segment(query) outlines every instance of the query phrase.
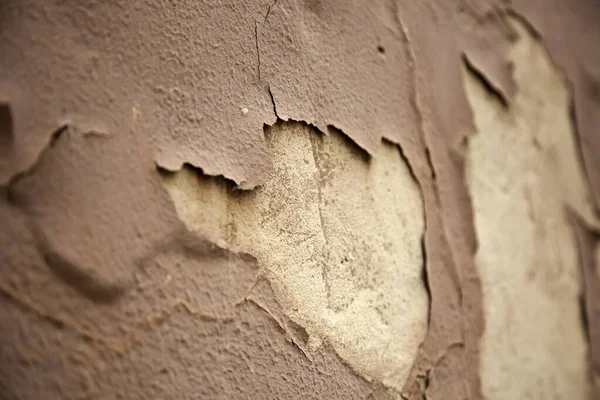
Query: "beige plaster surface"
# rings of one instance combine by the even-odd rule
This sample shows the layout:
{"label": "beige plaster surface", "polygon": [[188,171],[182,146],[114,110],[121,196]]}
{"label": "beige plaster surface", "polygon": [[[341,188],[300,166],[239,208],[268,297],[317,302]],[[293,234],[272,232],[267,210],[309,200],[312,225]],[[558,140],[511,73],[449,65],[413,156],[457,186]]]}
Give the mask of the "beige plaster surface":
{"label": "beige plaster surface", "polygon": [[572,209],[588,223],[595,224],[592,203],[580,162],[570,113],[570,96],[566,81],[552,63],[543,47],[518,22],[510,21],[520,37],[508,54],[513,63],[517,92],[511,104],[506,108],[468,71],[463,75],[469,100],[474,111],[477,134],[469,139],[467,147],[467,180],[473,203],[478,244],[476,259],[484,291],[485,332],[480,342],[482,391],[485,399],[586,399],[589,395],[588,346],[582,321],[579,297],[581,293],[580,270],[574,231],[568,219],[567,208]]}
{"label": "beige plaster surface", "polygon": [[397,147],[384,141],[372,159],[337,131],[324,136],[307,125],[296,123],[278,123],[265,132],[275,170],[264,185],[250,192],[236,190],[222,179],[207,177],[189,168],[165,177],[164,186],[172,197],[178,214],[188,228],[207,236],[209,240],[235,251],[242,251],[255,255],[266,277],[271,281],[278,299],[286,313],[306,330],[309,336],[308,346],[301,349],[309,358],[313,349],[325,341],[359,374],[401,391],[427,329],[428,298],[423,279],[423,258],[421,243],[424,227],[423,207],[420,191]]}

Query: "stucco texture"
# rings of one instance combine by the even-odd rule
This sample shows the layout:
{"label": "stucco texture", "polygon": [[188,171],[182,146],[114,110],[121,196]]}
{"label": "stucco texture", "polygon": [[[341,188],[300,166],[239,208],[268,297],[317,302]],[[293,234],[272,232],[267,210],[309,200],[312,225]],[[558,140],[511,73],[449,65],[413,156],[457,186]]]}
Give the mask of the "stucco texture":
{"label": "stucco texture", "polygon": [[479,245],[476,257],[484,291],[485,331],[481,343],[482,392],[486,398],[521,398],[536,399],[559,398],[590,398],[591,388],[587,338],[581,311],[582,282],[575,231],[570,219],[573,213],[591,225],[599,226],[579,158],[573,124],[569,112],[570,97],[564,77],[552,64],[545,49],[533,38],[524,25],[513,19],[512,23],[520,37],[508,54],[513,63],[517,92],[509,107],[504,107],[498,99],[487,92],[478,79],[470,73],[465,73],[467,93],[474,110],[477,134],[469,139],[467,147],[467,179],[475,213],[475,223]]}
{"label": "stucco texture", "polygon": [[[595,263],[600,182],[600,51],[600,8],[594,0],[376,1],[267,0],[147,1],[92,0],[75,4],[58,0],[0,1],[0,305],[0,391],[5,398],[340,398],[473,399],[532,395],[586,396],[600,369],[600,285]],[[511,317],[510,338],[500,316]]]}

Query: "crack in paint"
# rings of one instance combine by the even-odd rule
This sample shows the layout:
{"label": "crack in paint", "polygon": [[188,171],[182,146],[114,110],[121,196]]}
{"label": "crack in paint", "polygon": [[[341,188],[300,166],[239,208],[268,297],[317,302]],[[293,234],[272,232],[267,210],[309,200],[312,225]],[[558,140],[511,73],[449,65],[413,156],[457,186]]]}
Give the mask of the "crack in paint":
{"label": "crack in paint", "polygon": [[50,322],[59,329],[67,328],[82,338],[86,342],[100,346],[100,350],[107,351],[122,356],[130,351],[133,344],[137,343],[140,339],[139,333],[151,330],[166,322],[174,314],[180,312],[208,321],[227,322],[233,319],[232,315],[223,317],[209,314],[195,309],[186,301],[181,299],[176,299],[168,306],[142,316],[132,323],[119,325],[119,329],[124,333],[119,337],[109,337],[98,335],[92,330],[82,327],[73,320],[52,314],[42,305],[25,296],[20,295],[7,285],[0,281],[0,294],[22,309],[42,319]]}
{"label": "crack in paint", "polygon": [[255,43],[257,55],[257,71],[258,81],[261,81],[261,66],[260,51],[258,41],[258,24],[255,20],[255,28],[254,32],[255,36]]}
{"label": "crack in paint", "polygon": [[[267,85],[268,92],[271,102],[273,110],[273,112],[276,118],[277,119],[281,120],[277,112],[275,100],[270,85]],[[302,122],[301,120],[300,122]]]}
{"label": "crack in paint", "polygon": [[485,75],[485,73],[474,64],[471,61],[466,54],[462,54],[462,59],[464,66],[479,80],[481,84],[489,94],[493,96],[500,104],[504,108],[508,108],[509,104],[508,98],[505,95],[499,88],[495,86],[493,82]]}
{"label": "crack in paint", "polygon": [[247,301],[253,304],[259,308],[266,313],[269,317],[275,321],[280,328],[283,333],[288,341],[293,344],[298,351],[308,360],[313,363],[313,358],[307,350],[302,346],[298,342],[298,341],[291,331],[287,328],[286,324],[279,319],[274,313],[270,311],[268,307],[256,299],[251,298],[247,298]]}
{"label": "crack in paint", "polygon": [[278,0],[274,0],[272,4],[269,5],[266,13],[264,19],[263,24],[267,22],[267,19],[271,11],[272,7],[273,7],[277,4]]}

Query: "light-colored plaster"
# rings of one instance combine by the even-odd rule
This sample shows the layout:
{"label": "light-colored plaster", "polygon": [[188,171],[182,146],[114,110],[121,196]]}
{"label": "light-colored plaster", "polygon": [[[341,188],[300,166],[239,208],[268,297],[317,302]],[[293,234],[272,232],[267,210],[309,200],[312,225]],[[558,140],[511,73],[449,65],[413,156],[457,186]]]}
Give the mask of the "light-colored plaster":
{"label": "light-colored plaster", "polygon": [[397,147],[384,141],[372,160],[337,131],[325,136],[300,123],[279,123],[265,132],[275,170],[264,185],[250,192],[235,191],[221,179],[203,176],[188,168],[164,178],[164,185],[172,197],[179,216],[189,228],[203,234],[216,243],[236,251],[243,251],[254,255],[273,285],[278,299],[289,316],[306,329],[310,337],[306,353],[324,341],[329,342],[340,356],[362,375],[399,390],[403,387],[427,328],[428,298],[423,279],[423,259],[421,240],[424,230],[423,206],[420,191]]}
{"label": "light-colored plaster", "polygon": [[514,77],[518,87],[516,96],[508,108],[502,106],[470,72],[465,71],[464,78],[468,97],[474,112],[478,134],[469,139],[467,149],[467,179],[473,203],[478,244],[476,259],[484,290],[485,332],[480,342],[482,387],[484,399],[586,399],[589,394],[587,343],[582,322],[579,296],[581,291],[579,262],[574,232],[568,220],[567,206],[589,223],[595,224],[592,204],[580,163],[570,113],[570,96],[565,80],[552,63],[543,47],[518,22],[510,21],[520,36],[508,55],[514,64]]}

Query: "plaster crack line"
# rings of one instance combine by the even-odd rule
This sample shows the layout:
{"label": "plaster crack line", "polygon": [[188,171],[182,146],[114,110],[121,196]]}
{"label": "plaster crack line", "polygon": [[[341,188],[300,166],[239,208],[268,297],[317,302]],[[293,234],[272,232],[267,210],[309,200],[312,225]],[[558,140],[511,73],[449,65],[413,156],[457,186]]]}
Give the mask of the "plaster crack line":
{"label": "plaster crack line", "polygon": [[285,323],[282,321],[264,305],[256,299],[249,297],[245,300],[253,304],[262,310],[272,318],[277,324],[283,332],[287,340],[293,344],[311,363],[313,361],[312,357],[297,343],[297,340],[287,327]]}
{"label": "plaster crack line", "polygon": [[423,190],[420,183],[418,179],[415,171],[403,149],[399,144],[394,144],[397,148],[402,159],[406,165],[409,171],[410,176],[420,189],[422,191]]}
{"label": "plaster crack line", "polygon": [[64,329],[69,330],[91,346],[94,351],[107,351],[121,356],[128,353],[132,345],[139,342],[141,338],[140,334],[151,331],[161,324],[166,323],[175,313],[184,313],[191,317],[219,323],[227,323],[234,319],[233,315],[219,316],[206,313],[195,309],[184,300],[178,299],[166,307],[151,312],[128,324],[118,324],[121,334],[111,335],[99,334],[65,315],[55,315],[51,310],[47,310],[43,305],[25,295],[21,295],[8,285],[0,284],[0,295],[24,311],[50,323],[60,330]]}
{"label": "plaster crack line", "polygon": [[258,24],[255,20],[255,31],[254,29],[255,37],[255,44],[257,55],[257,72],[258,80],[260,83],[261,79],[261,67],[260,52],[258,40]]}
{"label": "plaster crack line", "polygon": [[[412,80],[410,98],[411,105],[418,119],[419,129],[419,133],[423,142],[423,146],[425,150],[425,155],[429,168],[430,177],[435,181],[436,175],[429,148],[427,144],[423,114],[418,99],[418,81],[416,69],[416,57],[414,53],[408,31],[400,18],[397,3],[393,2],[392,12],[397,24],[400,29],[403,43],[405,44],[406,54],[408,58],[410,72]],[[401,146],[397,145],[401,156],[407,166],[412,177],[419,187],[424,206],[423,210],[424,230],[421,240],[421,244],[423,260],[423,278],[428,295],[430,306],[432,302],[432,294],[429,279],[427,264],[426,234],[428,227],[427,215],[425,209],[426,198],[425,197],[425,188],[418,179],[415,172],[408,158]],[[428,327],[431,322],[431,305],[428,310]]]}
{"label": "plaster crack line", "polygon": [[273,107],[273,111],[276,118],[277,119],[281,119],[278,114],[274,97],[269,84],[268,89],[268,91],[271,101]]}
{"label": "plaster crack line", "polygon": [[425,148],[426,158],[430,168],[430,175],[434,180],[436,176],[429,149],[425,132],[425,126],[423,114],[421,107],[419,106],[418,91],[418,77],[416,69],[416,59],[409,35],[408,29],[406,28],[399,15],[399,11],[397,7],[395,2],[392,12],[398,26],[399,26],[403,42],[405,46],[405,50],[408,61],[411,78],[410,102],[418,120],[419,133],[422,139]]}
{"label": "plaster crack line", "polygon": [[269,5],[266,13],[264,19],[263,24],[267,22],[267,19],[269,15],[272,8],[273,7],[276,5],[278,0],[274,0],[274,2],[270,5]]}

